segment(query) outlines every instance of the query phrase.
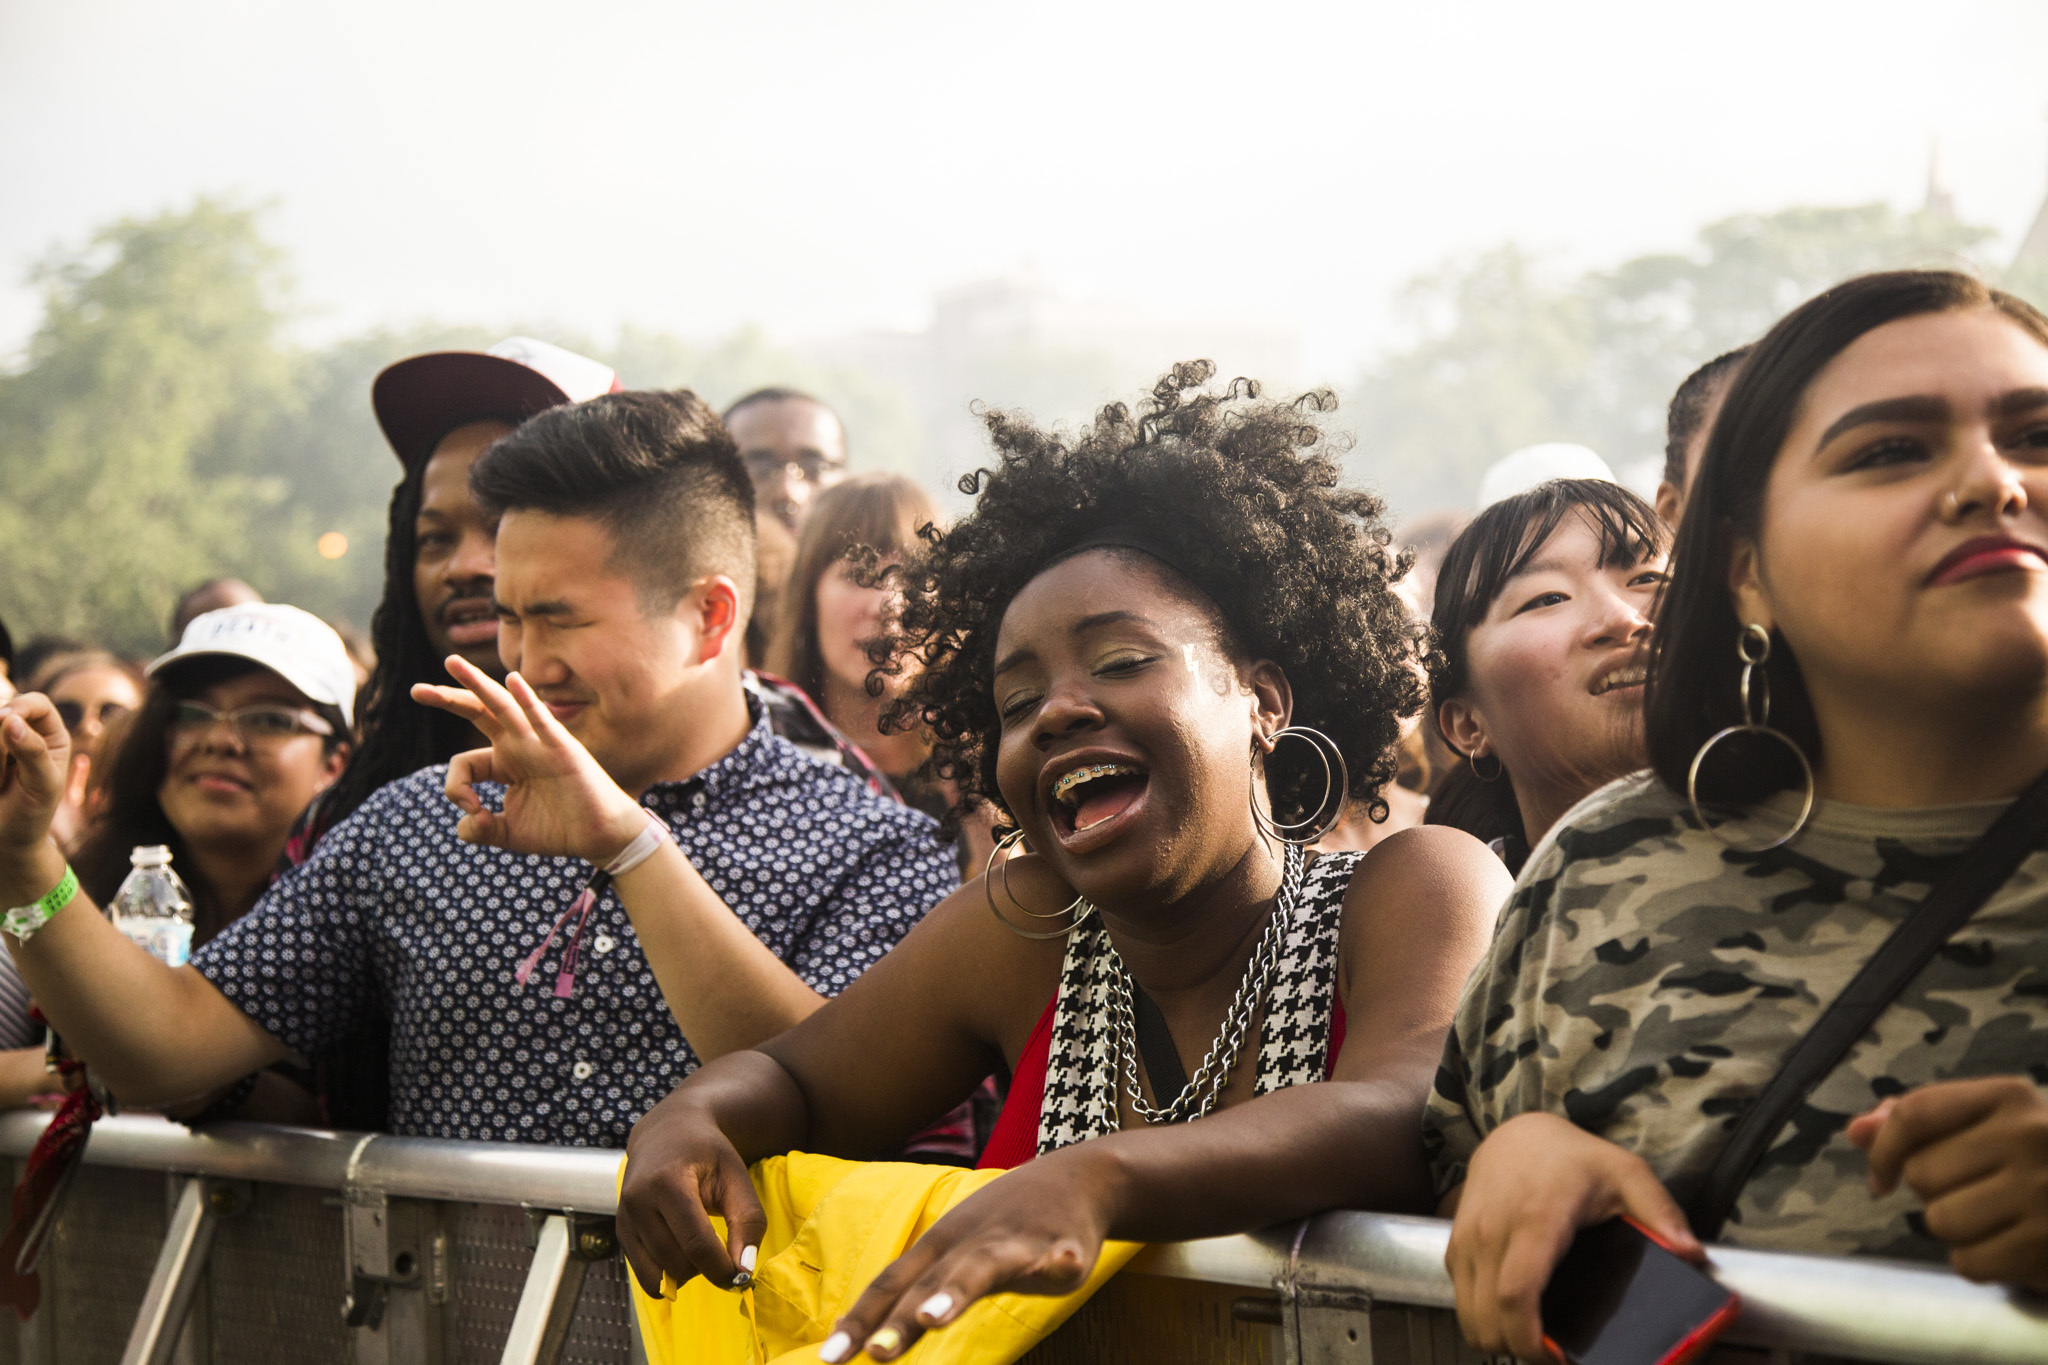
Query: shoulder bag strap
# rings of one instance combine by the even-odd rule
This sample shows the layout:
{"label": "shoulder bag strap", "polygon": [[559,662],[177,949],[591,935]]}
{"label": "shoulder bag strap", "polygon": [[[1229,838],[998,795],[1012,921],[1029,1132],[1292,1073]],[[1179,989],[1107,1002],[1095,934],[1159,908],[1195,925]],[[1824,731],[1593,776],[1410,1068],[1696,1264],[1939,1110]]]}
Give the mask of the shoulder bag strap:
{"label": "shoulder bag strap", "polygon": [[1742,1114],[1724,1148],[1686,1208],[1692,1229],[1704,1241],[1716,1239],[1756,1164],[1792,1114],[1930,960],[2048,836],[2048,774],[2031,784],[1965,853],[1922,902],[1893,931],[1791,1051],[1778,1074]]}

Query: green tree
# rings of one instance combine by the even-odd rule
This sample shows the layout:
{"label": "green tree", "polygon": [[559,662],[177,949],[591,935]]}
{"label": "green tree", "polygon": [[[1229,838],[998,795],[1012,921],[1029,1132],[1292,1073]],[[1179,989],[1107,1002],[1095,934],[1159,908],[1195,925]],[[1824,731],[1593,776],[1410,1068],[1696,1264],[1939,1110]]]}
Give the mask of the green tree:
{"label": "green tree", "polygon": [[1509,450],[1540,440],[1593,441],[1600,425],[1583,383],[1593,364],[1594,326],[1587,298],[1544,279],[1539,261],[1509,245],[1462,265],[1448,266],[1407,284],[1398,302],[1421,336],[1413,346],[1390,355],[1363,375],[1345,396],[1339,420],[1357,431],[1356,463],[1408,511],[1467,502],[1484,466]]}
{"label": "green tree", "polygon": [[160,647],[171,602],[184,585],[214,574],[236,573],[260,580],[282,565],[319,578],[309,525],[267,457],[277,432],[298,406],[298,359],[278,341],[286,287],[277,253],[261,240],[254,211],[203,199],[187,211],[119,222],[37,268],[45,312],[22,369],[0,381],[0,605],[17,634],[64,631],[144,653]]}
{"label": "green tree", "polygon": [[1953,264],[1982,269],[1969,255],[1992,237],[1990,231],[1937,213],[1904,213],[1876,204],[1731,217],[1702,228],[1690,252],[1649,255],[1566,280],[1544,273],[1540,262],[1511,246],[1444,268],[1409,285],[1402,299],[1417,341],[1374,365],[1352,386],[1346,408],[1359,437],[1357,464],[1409,512],[1437,505],[1467,505],[1486,465],[1519,446],[1552,439],[1587,443],[1621,470],[1661,452],[1665,405],[1683,376],[1712,356],[1757,337],[1790,307],[1831,284],[1867,270]]}
{"label": "green tree", "polygon": [[251,579],[266,594],[366,628],[382,592],[384,546],[390,494],[403,473],[376,421],[369,397],[376,373],[398,359],[430,351],[483,349],[505,335],[478,328],[424,324],[407,328],[378,330],[339,341],[306,356],[298,370],[300,399],[272,434],[268,460],[285,486],[289,511],[301,521],[301,540],[337,531],[345,538],[346,551],[336,562],[291,560],[274,565],[263,579]]}
{"label": "green tree", "polygon": [[308,352],[287,342],[290,294],[280,254],[261,237],[258,211],[202,199],[188,210],[116,223],[36,269],[45,311],[21,369],[0,377],[0,611],[16,634],[69,633],[144,655],[158,650],[175,595],[199,580],[224,573],[246,578],[269,598],[366,625],[381,594],[388,500],[399,473],[368,400],[374,375],[399,358],[437,349],[480,349],[509,334],[537,335],[613,363],[629,386],[690,386],[718,405],[764,383],[792,384],[815,392],[846,418],[858,467],[917,468],[925,448],[919,417],[902,393],[854,369],[812,364],[746,330],[708,347],[629,327],[610,346],[542,324],[493,329],[431,323],[373,331]]}

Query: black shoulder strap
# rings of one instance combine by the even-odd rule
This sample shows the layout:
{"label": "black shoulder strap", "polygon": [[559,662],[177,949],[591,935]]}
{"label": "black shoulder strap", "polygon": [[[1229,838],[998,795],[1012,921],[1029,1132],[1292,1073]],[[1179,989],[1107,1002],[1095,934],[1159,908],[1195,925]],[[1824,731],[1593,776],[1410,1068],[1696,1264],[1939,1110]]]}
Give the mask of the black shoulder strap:
{"label": "black shoulder strap", "polygon": [[1155,1105],[1164,1106],[1186,1089],[1187,1077],[1163,1013],[1155,1001],[1135,982],[1131,982],[1136,1038],[1140,1055],[1151,1084]]}
{"label": "black shoulder strap", "polygon": [[1791,1051],[1780,1071],[1742,1114],[1721,1153],[1686,1208],[1692,1229],[1703,1240],[1716,1239],[1756,1164],[1792,1114],[1927,963],[2048,836],[2048,774],[2035,781],[1962,856],[1921,905],[1906,916]]}

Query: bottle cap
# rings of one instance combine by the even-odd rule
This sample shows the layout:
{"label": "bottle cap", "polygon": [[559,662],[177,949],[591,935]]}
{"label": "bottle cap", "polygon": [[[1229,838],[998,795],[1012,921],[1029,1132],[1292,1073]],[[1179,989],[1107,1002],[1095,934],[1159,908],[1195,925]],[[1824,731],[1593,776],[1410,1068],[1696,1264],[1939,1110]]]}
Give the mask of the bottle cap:
{"label": "bottle cap", "polygon": [[145,845],[135,847],[131,853],[131,865],[136,868],[167,866],[171,860],[171,852],[167,845]]}

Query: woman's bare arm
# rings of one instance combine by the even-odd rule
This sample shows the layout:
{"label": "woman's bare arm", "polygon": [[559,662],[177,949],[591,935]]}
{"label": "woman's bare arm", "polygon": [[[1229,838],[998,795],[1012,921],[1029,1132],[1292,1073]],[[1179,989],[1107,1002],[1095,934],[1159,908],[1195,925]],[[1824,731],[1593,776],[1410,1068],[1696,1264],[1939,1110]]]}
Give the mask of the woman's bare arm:
{"label": "woman's bare arm", "polygon": [[[849,989],[761,1048],[730,1053],[694,1073],[634,1127],[618,1213],[621,1242],[639,1283],[656,1294],[663,1271],[678,1281],[700,1273],[717,1283],[732,1283],[764,1222],[746,1172],[752,1161],[796,1148],[859,1158],[893,1146],[954,1105],[997,1065],[1012,1064],[1056,986],[1060,945],[1028,942],[1007,934],[989,916],[977,881],[948,897]],[[719,1239],[707,1219],[715,1214],[728,1220],[728,1237]]]}
{"label": "woman's bare arm", "polygon": [[1465,976],[1482,952],[1510,881],[1497,859],[1469,836],[1443,828],[1397,834],[1369,854],[1348,891],[1340,983],[1347,1007],[1347,1036],[1331,1083],[1299,1086],[1247,1101],[1193,1123],[1115,1133],[1043,1156],[982,1189],[951,1212],[875,1281],[840,1322],[827,1359],[842,1359],[862,1341],[877,1358],[892,1359],[929,1328],[948,1324],[974,1300],[996,1291],[1062,1292],[1085,1279],[1106,1238],[1158,1241],[1226,1234],[1335,1207],[1424,1209],[1430,1186],[1420,1143],[1420,1119],[1436,1060]]}

